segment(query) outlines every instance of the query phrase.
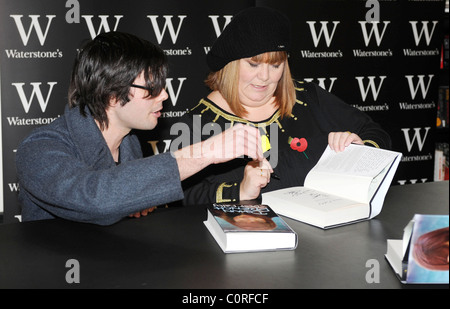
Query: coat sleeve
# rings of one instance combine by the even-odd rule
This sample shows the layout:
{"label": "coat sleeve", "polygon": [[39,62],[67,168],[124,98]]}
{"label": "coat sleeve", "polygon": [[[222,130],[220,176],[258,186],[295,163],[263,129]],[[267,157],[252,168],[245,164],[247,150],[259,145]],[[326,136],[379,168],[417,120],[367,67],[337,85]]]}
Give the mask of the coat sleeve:
{"label": "coat sleeve", "polygon": [[184,205],[198,205],[225,202],[223,203],[235,202],[239,202],[240,188],[240,183],[243,177],[245,161],[243,160],[236,159],[228,162],[210,166],[199,173],[182,182],[185,196],[183,201]]}
{"label": "coat sleeve", "polygon": [[[243,160],[231,160],[231,161],[219,164],[214,164],[207,167],[198,173],[190,177],[183,181],[182,185],[184,192],[183,205],[202,205],[217,202],[228,202],[239,201],[239,186],[242,179],[243,169],[247,163]],[[226,129],[217,123],[210,122],[210,114],[200,116],[201,110],[196,109],[184,115],[180,120],[189,130],[190,144],[203,141],[215,134],[222,132]],[[172,141],[171,149],[178,149],[187,145],[178,141],[179,136]]]}
{"label": "coat sleeve", "polygon": [[67,142],[46,136],[35,136],[25,141],[19,148],[16,157],[16,166],[19,179],[21,193],[26,201],[21,208],[38,206],[54,216],[70,220],[105,225],[112,224],[132,213],[151,207],[182,199],[183,195],[177,164],[171,153],[162,154],[121,163],[120,165],[102,169],[95,169],[84,162],[73,150]]}

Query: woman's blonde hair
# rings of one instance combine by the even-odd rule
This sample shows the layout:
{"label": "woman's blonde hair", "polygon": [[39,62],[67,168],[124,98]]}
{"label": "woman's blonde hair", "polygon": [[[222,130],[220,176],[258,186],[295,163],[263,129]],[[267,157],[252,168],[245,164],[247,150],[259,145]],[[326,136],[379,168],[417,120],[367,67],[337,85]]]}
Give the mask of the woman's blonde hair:
{"label": "woman's blonde hair", "polygon": [[[239,117],[244,117],[247,113],[245,109],[240,102],[238,90],[239,76],[239,60],[236,60],[229,63],[219,71],[210,73],[205,82],[208,87],[214,91],[219,91],[229,105],[232,111]],[[277,51],[273,52],[267,52],[250,58],[251,60],[258,63],[280,64],[284,62],[284,70],[282,76],[274,93],[275,102],[280,112],[281,117],[290,115],[295,102],[295,89],[288,63],[288,57],[286,52],[282,51]]]}

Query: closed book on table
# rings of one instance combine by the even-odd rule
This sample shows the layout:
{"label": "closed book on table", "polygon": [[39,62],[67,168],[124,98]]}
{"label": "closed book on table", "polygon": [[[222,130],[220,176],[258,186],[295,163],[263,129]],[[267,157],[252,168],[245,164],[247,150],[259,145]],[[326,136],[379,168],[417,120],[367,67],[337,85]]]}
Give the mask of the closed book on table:
{"label": "closed book on table", "polygon": [[401,282],[405,284],[449,284],[449,215],[438,215],[416,214],[403,230],[403,239],[387,239],[387,251],[385,255],[388,262]]}
{"label": "closed book on table", "polygon": [[284,250],[292,250],[296,248],[297,244],[297,235],[282,218],[277,215],[268,205],[216,204],[209,205],[207,220],[203,222],[220,247],[225,253],[240,252],[265,251]]}

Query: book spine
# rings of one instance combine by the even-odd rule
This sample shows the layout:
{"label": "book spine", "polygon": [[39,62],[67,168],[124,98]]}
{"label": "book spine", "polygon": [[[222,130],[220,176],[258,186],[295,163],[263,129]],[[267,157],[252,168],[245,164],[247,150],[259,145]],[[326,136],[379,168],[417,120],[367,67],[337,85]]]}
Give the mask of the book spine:
{"label": "book spine", "polygon": [[402,268],[401,279],[402,281],[406,281],[407,277],[408,267],[408,261],[406,260],[407,261],[402,261]]}

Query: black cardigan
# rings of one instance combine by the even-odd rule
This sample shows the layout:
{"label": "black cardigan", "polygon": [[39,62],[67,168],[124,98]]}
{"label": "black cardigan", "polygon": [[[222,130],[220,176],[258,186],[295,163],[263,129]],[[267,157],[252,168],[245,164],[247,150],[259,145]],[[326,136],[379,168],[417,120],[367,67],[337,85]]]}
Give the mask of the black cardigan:
{"label": "black cardigan", "polygon": [[[191,143],[209,138],[213,132],[221,132],[238,122],[258,127],[262,135],[270,141],[270,149],[264,153],[280,180],[272,179],[268,185],[262,189],[261,193],[287,187],[303,185],[305,177],[309,171],[317,162],[328,144],[328,133],[349,131],[358,134],[366,144],[390,150],[391,142],[389,135],[365,113],[349,105],[330,93],[312,83],[296,82],[297,99],[290,116],[281,117],[278,111],[266,120],[258,122],[252,122],[236,116],[225,111],[208,99],[203,99],[183,117],[182,121],[189,125],[191,136]],[[212,165],[183,182],[185,197],[183,201],[184,205],[206,204],[217,202],[239,202],[239,187],[243,177],[244,168],[248,161],[244,159],[235,159],[228,162]],[[202,130],[204,134],[198,135]]]}

